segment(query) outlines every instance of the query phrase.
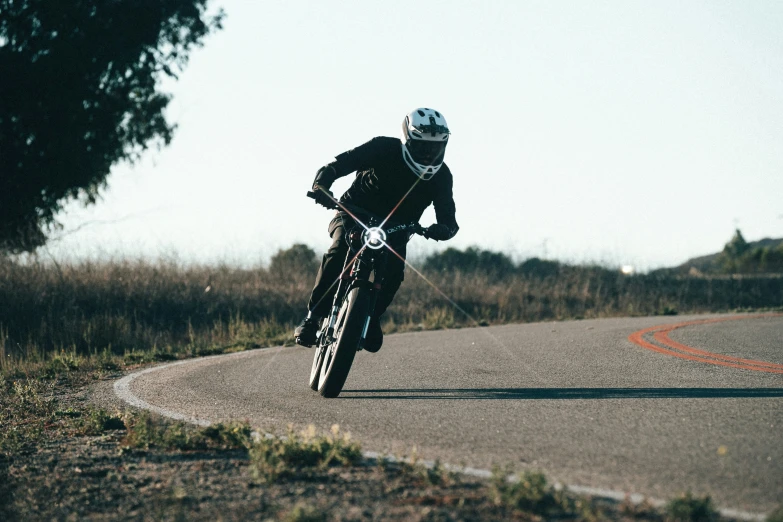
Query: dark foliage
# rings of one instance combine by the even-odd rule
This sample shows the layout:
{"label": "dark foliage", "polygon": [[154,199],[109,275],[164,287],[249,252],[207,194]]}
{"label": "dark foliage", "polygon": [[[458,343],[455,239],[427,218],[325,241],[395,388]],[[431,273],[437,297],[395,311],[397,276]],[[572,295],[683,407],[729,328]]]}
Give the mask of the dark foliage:
{"label": "dark foliage", "polygon": [[721,272],[730,274],[739,273],[783,273],[783,243],[775,246],[753,246],[746,242],[739,229],[737,229],[732,239],[725,245],[724,250],[717,256],[717,265]]}
{"label": "dark foliage", "polygon": [[135,161],[150,145],[162,146],[170,143],[175,126],[166,120],[163,113],[171,98],[157,89],[163,76],[174,77],[186,65],[191,49],[200,45],[207,34],[221,27],[222,12],[212,18],[206,14],[207,0],[0,0],[0,167],[0,252],[30,251],[43,244],[64,202],[77,197],[87,204],[94,203],[112,166],[122,160]]}
{"label": "dark foliage", "polygon": [[301,273],[312,275],[318,269],[319,263],[317,255],[311,248],[306,245],[298,243],[287,249],[278,251],[271,259],[270,266],[270,273],[279,276],[291,276],[292,272]]}
{"label": "dark foliage", "polygon": [[480,272],[490,276],[500,278],[505,277],[515,272],[516,268],[512,260],[506,254],[479,249],[475,247],[469,247],[463,252],[454,248],[449,248],[442,252],[430,255],[425,259],[424,266],[425,270],[436,272],[450,272],[459,271],[467,273]]}
{"label": "dark foliage", "polygon": [[737,274],[760,273],[783,273],[783,238],[765,238],[747,243],[740,230],[736,230],[734,235],[721,252],[690,259],[678,267],[659,269],[656,273],[677,274]]}
{"label": "dark foliage", "polygon": [[543,278],[557,275],[560,272],[561,266],[560,262],[539,259],[534,257],[526,260],[520,264],[519,271],[523,274],[533,277],[539,277]]}

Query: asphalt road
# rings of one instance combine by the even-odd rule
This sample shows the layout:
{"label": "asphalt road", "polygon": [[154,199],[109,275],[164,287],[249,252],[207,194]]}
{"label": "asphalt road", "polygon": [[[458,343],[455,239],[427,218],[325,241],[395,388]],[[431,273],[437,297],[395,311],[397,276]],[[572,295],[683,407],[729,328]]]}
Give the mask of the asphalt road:
{"label": "asphalt road", "polygon": [[687,325],[676,329],[642,332],[633,343],[628,336],[651,327],[727,316],[629,318],[529,324],[389,335],[379,354],[359,352],[341,397],[325,400],[306,386],[313,351],[300,347],[276,348],[189,361],[137,376],[127,388],[132,395],[165,411],[207,420],[245,419],[262,428],[282,430],[289,422],[298,427],[313,424],[326,430],[335,423],[361,441],[364,449],[408,455],[415,446],[420,457],[486,469],[511,462],[517,469],[538,469],[561,483],[609,489],[666,499],[689,489],[698,494],[711,494],[720,507],[765,513],[783,503],[783,315],[769,316]]}

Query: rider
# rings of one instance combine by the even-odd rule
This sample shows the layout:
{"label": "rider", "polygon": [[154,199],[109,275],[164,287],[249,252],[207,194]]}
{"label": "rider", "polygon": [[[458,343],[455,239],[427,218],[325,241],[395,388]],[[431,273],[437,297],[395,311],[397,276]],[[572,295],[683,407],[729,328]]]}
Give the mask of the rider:
{"label": "rider", "polygon": [[[389,137],[376,137],[360,146],[336,156],[335,160],[318,170],[313,185],[316,203],[329,204],[335,200],[329,188],[335,180],[356,170],[356,177],[351,186],[341,197],[339,201],[352,204],[382,217],[391,216],[392,221],[402,223],[417,222],[430,204],[434,205],[437,222],[426,229],[425,237],[436,240],[448,240],[456,234],[459,228],[455,218],[455,206],[452,195],[452,173],[443,161],[450,133],[445,119],[441,112],[428,108],[418,108],[404,118],[402,140]],[[338,211],[328,228],[333,243],[323,257],[308,305],[308,314],[295,331],[296,344],[310,347],[315,343],[321,319],[328,315],[336,289],[334,283],[340,276],[349,246],[346,240],[346,230],[350,231],[355,222],[346,212]],[[364,350],[376,353],[382,345],[383,337],[379,319],[391,302],[404,277],[404,261],[391,253],[388,258],[385,278],[376,302],[363,345]],[[407,234],[396,234],[404,238],[390,236],[388,245],[404,259],[406,255]]]}

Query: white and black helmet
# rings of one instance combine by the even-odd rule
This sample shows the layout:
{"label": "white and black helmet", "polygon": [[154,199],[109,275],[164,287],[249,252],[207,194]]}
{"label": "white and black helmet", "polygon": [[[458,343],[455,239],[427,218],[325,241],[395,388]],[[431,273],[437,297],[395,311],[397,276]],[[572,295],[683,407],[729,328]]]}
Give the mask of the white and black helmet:
{"label": "white and black helmet", "polygon": [[445,119],[441,113],[429,108],[419,108],[408,114],[403,121],[403,129],[402,152],[404,160],[410,169],[423,180],[429,180],[437,173],[443,163],[450,132]]}

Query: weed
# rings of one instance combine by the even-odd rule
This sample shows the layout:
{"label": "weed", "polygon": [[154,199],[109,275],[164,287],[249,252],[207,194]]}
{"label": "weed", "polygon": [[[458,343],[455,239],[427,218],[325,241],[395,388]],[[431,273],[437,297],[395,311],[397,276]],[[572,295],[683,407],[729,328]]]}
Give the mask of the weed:
{"label": "weed", "polygon": [[85,414],[80,415],[76,424],[78,433],[85,435],[99,435],[109,430],[123,430],[127,428],[120,413],[110,414],[103,409],[89,408]]}
{"label": "weed", "polygon": [[287,522],[323,522],[327,520],[326,514],[314,507],[301,503],[296,505],[288,515],[283,519]]}
{"label": "weed", "polygon": [[546,477],[542,473],[531,471],[526,471],[518,474],[513,480],[509,480],[510,468],[504,468],[494,467],[490,481],[490,494],[496,504],[546,517],[559,518],[564,517],[585,520],[593,520],[601,518],[601,513],[597,511],[589,499],[579,496],[568,495],[563,491],[548,485]]}
{"label": "weed", "polygon": [[783,506],[780,506],[769,514],[766,519],[766,522],[783,522]]}
{"label": "weed", "polygon": [[432,467],[422,466],[424,468],[421,472],[422,481],[429,486],[444,486],[456,482],[457,475],[444,468],[440,461],[437,459]]}
{"label": "weed", "polygon": [[713,504],[711,497],[708,495],[704,497],[694,497],[690,491],[672,500],[667,504],[666,511],[669,520],[678,521],[704,522],[717,520],[719,515]]}
{"label": "weed", "polygon": [[543,515],[561,511],[563,506],[561,495],[548,485],[545,476],[540,473],[527,471],[519,474],[516,481],[508,481],[509,470],[494,467],[490,484],[492,495],[496,504]]}
{"label": "weed", "polygon": [[3,455],[11,456],[35,445],[43,437],[46,424],[52,420],[57,408],[52,396],[53,384],[30,378],[8,381],[4,378],[3,386],[0,386],[0,459]]}
{"label": "weed", "polygon": [[56,354],[44,365],[43,372],[43,376],[46,378],[54,378],[61,374],[79,370],[82,364],[83,358],[72,352],[61,351]]}
{"label": "weed", "polygon": [[247,449],[251,442],[251,427],[246,423],[219,423],[202,428],[198,428],[182,422],[167,422],[144,411],[137,414],[127,414],[124,420],[128,430],[124,442],[126,447],[145,450],[154,447],[166,450],[180,450],[231,449]]}
{"label": "weed", "polygon": [[53,385],[30,378],[31,379],[20,380],[14,381],[12,385],[12,399],[18,408],[24,409],[27,413],[43,417],[49,417],[54,411],[52,401],[46,397],[51,394]]}
{"label": "weed", "polygon": [[[432,466],[428,466],[419,461],[417,450],[414,446],[410,459],[400,461],[399,467],[400,471],[405,475],[413,478],[423,486],[426,487],[451,485],[458,482],[458,475],[446,469],[439,460],[436,460]],[[382,467],[388,467],[388,464],[383,464]]]}
{"label": "weed", "polygon": [[61,410],[56,410],[53,414],[58,417],[74,418],[78,418],[82,416],[82,412],[71,407]]}
{"label": "weed", "polygon": [[217,423],[201,429],[199,432],[206,445],[212,448],[225,449],[248,449],[252,443],[251,428],[247,422],[233,422],[231,423]]}
{"label": "weed", "polygon": [[156,362],[160,362],[176,360],[177,356],[173,353],[159,350],[155,346],[153,349],[145,351],[131,351],[124,354],[124,360],[125,364],[140,364]]}
{"label": "weed", "polygon": [[340,434],[339,426],[333,425],[330,435],[316,435],[315,427],[311,426],[300,434],[295,433],[291,427],[285,437],[269,437],[258,440],[250,448],[251,467],[255,480],[270,483],[293,476],[302,469],[311,468],[322,469],[332,465],[350,466],[359,462],[362,458],[359,444],[350,440],[349,434]]}
{"label": "weed", "polygon": [[636,519],[653,520],[657,518],[657,510],[653,504],[647,499],[645,499],[639,503],[635,503],[630,500],[628,497],[620,504],[618,512],[625,518]]}
{"label": "weed", "polygon": [[450,308],[437,307],[428,311],[427,312],[423,322],[427,329],[446,329],[453,328],[456,323],[454,315],[454,311]]}

